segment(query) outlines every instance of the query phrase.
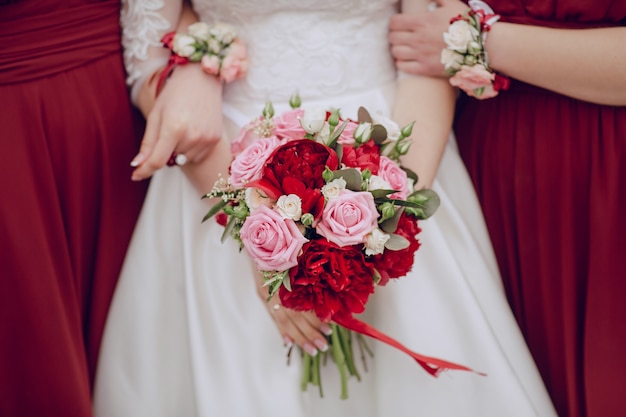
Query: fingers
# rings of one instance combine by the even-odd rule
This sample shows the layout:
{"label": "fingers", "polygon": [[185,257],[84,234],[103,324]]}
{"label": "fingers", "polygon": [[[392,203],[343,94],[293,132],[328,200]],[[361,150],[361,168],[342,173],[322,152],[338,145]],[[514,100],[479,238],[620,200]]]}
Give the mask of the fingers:
{"label": "fingers", "polygon": [[413,31],[415,27],[419,24],[420,18],[418,15],[402,13],[393,15],[390,19],[390,23],[389,28],[391,32],[398,31],[404,31],[409,32]]}
{"label": "fingers", "polygon": [[329,325],[319,321],[313,312],[300,312],[288,309],[281,306],[277,303],[269,303],[269,307],[272,317],[276,323],[282,335],[286,345],[290,346],[292,342],[299,346],[306,352],[312,356],[314,356],[320,351],[324,352],[328,350],[329,346],[325,336],[322,332],[322,330],[328,335],[332,332]]}
{"label": "fingers", "polygon": [[138,168],[133,171],[131,178],[134,181],[138,181],[146,178],[145,171],[142,166],[151,155],[157,140],[161,122],[161,118],[155,114],[151,114],[146,121],[146,126],[144,134],[138,154],[133,159],[130,164],[133,167]]}

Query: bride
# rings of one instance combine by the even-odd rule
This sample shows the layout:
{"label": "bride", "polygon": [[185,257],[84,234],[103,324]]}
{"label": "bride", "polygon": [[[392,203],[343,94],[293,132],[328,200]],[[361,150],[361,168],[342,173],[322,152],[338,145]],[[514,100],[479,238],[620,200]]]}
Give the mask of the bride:
{"label": "bride", "polygon": [[[454,94],[445,81],[397,76],[387,41],[388,18],[401,7],[408,10],[428,7],[428,1],[360,0],[337,1],[323,0],[196,0],[192,7],[201,21],[225,21],[235,26],[247,45],[250,65],[246,78],[223,86],[193,64],[177,67],[153,105],[149,75],[167,63],[168,51],[158,45],[162,34],[186,23],[180,0],[126,1],[122,18],[127,67],[133,100],[149,116],[143,145],[135,161],[134,181],[153,175],[145,205],[133,237],[107,323],[95,389],[95,415],[103,417],[128,416],[380,416],[551,417],[555,412],[506,302],[478,203],[450,133]],[[298,356],[294,353],[288,366],[285,345],[293,342],[311,351],[324,350],[323,325],[307,314],[268,308],[255,284],[253,269],[233,241],[220,242],[221,226],[212,221],[200,223],[209,206],[198,197],[209,191],[218,172],[226,172],[229,160],[227,141],[210,141],[218,137],[233,139],[238,129],[260,113],[269,98],[278,112],[286,109],[289,98],[297,89],[304,106],[340,107],[343,116],[354,117],[358,106],[393,117],[401,125],[415,119],[413,149],[402,161],[420,174],[420,186],[432,186],[441,198],[441,206],[433,217],[424,223],[412,273],[380,289],[370,300],[364,320],[418,352],[461,363],[488,375],[450,370],[435,378],[426,373],[407,356],[377,341],[367,343],[375,352],[361,381],[351,381],[349,399],[340,401],[337,375],[332,365],[323,369],[324,399],[313,389],[301,392]],[[189,159],[185,166],[160,169],[173,150]]]}

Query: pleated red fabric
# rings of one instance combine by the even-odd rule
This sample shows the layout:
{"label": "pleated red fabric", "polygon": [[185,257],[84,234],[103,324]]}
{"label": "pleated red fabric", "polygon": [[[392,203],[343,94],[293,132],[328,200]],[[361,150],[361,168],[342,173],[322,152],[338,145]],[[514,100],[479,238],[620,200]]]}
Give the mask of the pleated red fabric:
{"label": "pleated red fabric", "polygon": [[[626,107],[601,106],[572,99],[513,80],[512,88],[493,99],[480,101],[462,97],[458,106],[455,127],[461,153],[475,184],[485,215],[510,303],[561,417],[602,417],[626,415],[626,406],[623,395],[626,384],[626,253],[623,242],[626,230]],[[530,0],[519,1],[493,0],[488,3],[505,21],[561,27],[589,27],[622,25],[626,23],[626,2],[605,0],[582,1]]]}
{"label": "pleated red fabric", "polygon": [[0,196],[0,416],[91,416],[91,389],[104,322],[124,256],[147,186],[131,182],[129,162],[139,147],[141,121],[132,110],[125,84],[120,42],[119,1],[82,1],[22,0],[0,6]]}

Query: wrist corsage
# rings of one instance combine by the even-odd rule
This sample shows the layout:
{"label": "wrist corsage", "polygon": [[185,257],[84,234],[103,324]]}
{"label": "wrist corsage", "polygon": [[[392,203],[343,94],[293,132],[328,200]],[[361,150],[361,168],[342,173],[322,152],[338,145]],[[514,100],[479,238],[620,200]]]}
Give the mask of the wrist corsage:
{"label": "wrist corsage", "polygon": [[444,35],[444,39],[447,46],[442,50],[441,61],[447,73],[452,76],[449,80],[450,84],[461,89],[470,96],[479,99],[491,98],[497,96],[499,91],[508,89],[510,82],[509,78],[493,71],[489,66],[488,58],[485,47],[486,34],[494,23],[498,21],[500,17],[484,2],[477,0],[469,0],[470,9],[466,14],[451,19],[449,30]]}
{"label": "wrist corsage", "polygon": [[176,65],[184,65],[190,62],[199,62],[203,71],[210,75],[214,75],[224,82],[230,82],[242,77],[246,74],[248,67],[247,51],[243,43],[232,26],[224,23],[218,23],[211,25],[204,22],[196,22],[188,27],[188,32],[184,34],[173,32],[167,33],[162,39],[163,46],[171,50],[171,55],[167,67],[161,74],[157,88],[157,95],[165,80],[171,73]]}

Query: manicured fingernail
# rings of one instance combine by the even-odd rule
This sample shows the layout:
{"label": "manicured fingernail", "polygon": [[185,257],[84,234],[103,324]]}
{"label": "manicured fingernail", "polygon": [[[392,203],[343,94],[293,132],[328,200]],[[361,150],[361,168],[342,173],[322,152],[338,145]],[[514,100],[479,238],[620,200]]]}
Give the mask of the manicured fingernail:
{"label": "manicured fingernail", "polygon": [[308,354],[312,356],[316,356],[318,352],[318,351],[314,346],[309,343],[305,343],[302,347]]}
{"label": "manicured fingernail", "polygon": [[145,159],[145,158],[144,154],[140,153],[139,152],[133,159],[130,164],[131,167],[136,167],[140,165]]}
{"label": "manicured fingernail", "polygon": [[284,345],[287,348],[291,348],[293,346],[293,342],[290,337],[286,336],[283,337]]}
{"label": "manicured fingernail", "polygon": [[326,341],[322,339],[316,339],[315,338],[314,343],[317,347],[317,348],[323,352],[325,352],[327,351],[329,347]]}
{"label": "manicured fingernail", "polygon": [[323,323],[320,327],[320,331],[326,335],[329,336],[333,333],[332,328],[327,323]]}

